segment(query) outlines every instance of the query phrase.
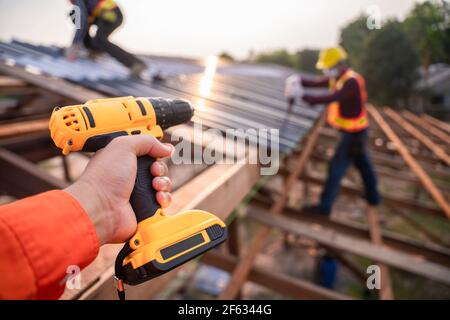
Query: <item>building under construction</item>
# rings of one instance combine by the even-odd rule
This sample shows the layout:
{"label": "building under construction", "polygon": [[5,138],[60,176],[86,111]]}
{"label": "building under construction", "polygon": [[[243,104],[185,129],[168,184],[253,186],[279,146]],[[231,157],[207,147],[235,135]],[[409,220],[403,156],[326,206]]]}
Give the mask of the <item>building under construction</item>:
{"label": "building under construction", "polygon": [[[362,197],[362,186],[359,176],[350,170],[344,180],[337,203],[330,217],[306,214],[299,208],[316,201],[325,179],[327,165],[339,134],[325,124],[325,108],[297,104],[289,113],[283,92],[286,77],[295,72],[291,69],[269,65],[223,63],[213,58],[205,61],[147,56],[141,58],[168,78],[162,83],[129,77],[126,69],[110,58],[101,56],[95,60],[81,59],[71,62],[65,60],[60,48],[12,41],[0,43],[0,184],[2,204],[52,189],[63,189],[80,175],[92,154],[84,153],[62,156],[50,138],[47,122],[54,107],[83,103],[91,99],[121,96],[178,98],[190,100],[197,108],[190,124],[182,125],[186,132],[192,132],[196,123],[225,133],[227,128],[257,129],[272,128],[279,129],[280,168],[275,176],[262,176],[259,165],[237,160],[248,155],[231,153],[236,162],[225,164],[191,164],[175,165],[168,161],[170,175],[175,187],[172,204],[168,209],[169,214],[193,208],[214,212],[227,223],[229,236],[225,244],[162,276],[126,290],[128,299],[350,299],[450,299],[450,124],[425,114],[414,114],[405,110],[400,112],[386,106],[368,106],[371,127],[369,132],[370,150],[382,192],[382,205],[376,208],[368,206]],[[81,272],[81,289],[65,291],[62,299],[116,299],[113,276],[115,258],[122,245],[104,245],[94,262]],[[332,261],[337,270],[333,287],[322,286],[318,272],[324,260]],[[382,282],[380,290],[368,288],[369,266],[379,267]],[[191,141],[206,149],[206,141]],[[243,143],[248,143],[255,137],[247,136]],[[169,129],[165,140],[170,141]]]}

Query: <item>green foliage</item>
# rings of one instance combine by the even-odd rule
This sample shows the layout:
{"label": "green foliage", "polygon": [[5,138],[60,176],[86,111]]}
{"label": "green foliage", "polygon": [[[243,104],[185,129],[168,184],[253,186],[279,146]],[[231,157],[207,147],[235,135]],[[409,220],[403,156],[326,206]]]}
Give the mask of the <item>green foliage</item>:
{"label": "green foliage", "polygon": [[362,15],[351,22],[341,30],[340,43],[348,52],[350,66],[365,75],[369,92],[369,99],[378,104],[389,104],[393,106],[404,106],[417,78],[418,60],[426,70],[430,64],[440,62],[450,63],[450,6],[448,2],[443,0],[431,0],[417,3],[403,22],[394,21],[386,22],[381,30],[370,30],[367,26],[367,16]]}
{"label": "green foliage", "polygon": [[430,64],[440,62],[450,63],[450,5],[447,1],[441,0],[434,0],[421,3],[417,3],[403,23],[405,30],[414,43],[419,54],[422,65],[427,69]]}
{"label": "green foliage", "polygon": [[417,71],[419,64],[418,57],[414,46],[410,39],[404,31],[402,24],[397,21],[389,21],[381,29],[374,32],[367,38],[364,44],[363,53],[361,63],[361,71],[365,77],[370,98],[374,102],[380,105],[388,104],[394,106],[406,106],[411,89],[418,77]]}
{"label": "green foliage", "polygon": [[285,49],[278,50],[267,52],[257,54],[253,62],[260,63],[267,63],[276,64],[296,69],[298,68],[298,60],[296,56],[291,54]]}
{"label": "green foliage", "polygon": [[304,49],[302,50],[297,52],[296,54],[298,58],[298,61],[299,69],[306,72],[313,73],[318,73],[318,71],[315,66],[318,59],[319,54],[319,50],[315,49]]}
{"label": "green foliage", "polygon": [[236,61],[235,60],[233,56],[227,52],[223,52],[219,55],[219,59],[220,58],[227,61],[232,62]]}
{"label": "green foliage", "polygon": [[364,44],[367,38],[372,31],[367,28],[367,16],[361,15],[351,22],[341,30],[340,39],[340,45],[345,48],[348,54],[348,61],[350,66],[355,70],[360,71],[361,67],[361,60],[363,56],[364,52]]}
{"label": "green foliage", "polygon": [[253,58],[251,62],[258,63],[268,63],[280,65],[307,72],[314,73],[318,72],[315,66],[319,54],[319,50],[313,49],[306,49],[299,51],[295,53],[291,53],[283,48],[279,50],[265,52],[257,54],[255,58]]}

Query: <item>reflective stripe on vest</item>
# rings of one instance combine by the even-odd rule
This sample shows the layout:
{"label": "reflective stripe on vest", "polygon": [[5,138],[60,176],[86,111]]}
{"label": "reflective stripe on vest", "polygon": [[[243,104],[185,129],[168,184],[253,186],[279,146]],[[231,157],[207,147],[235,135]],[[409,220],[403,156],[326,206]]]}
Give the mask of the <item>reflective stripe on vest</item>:
{"label": "reflective stripe on vest", "polygon": [[94,9],[90,16],[91,21],[92,20],[95,20],[101,13],[106,11],[111,10],[117,7],[117,5],[114,0],[100,0]]}
{"label": "reflective stripe on vest", "polygon": [[366,109],[367,93],[365,86],[364,79],[358,74],[352,70],[348,70],[345,74],[340,77],[338,81],[330,80],[330,88],[334,91],[341,90],[346,81],[352,78],[357,80],[360,92],[361,106],[361,113],[357,117],[353,118],[346,118],[341,116],[340,111],[341,106],[339,102],[334,102],[328,105],[327,116],[327,121],[329,125],[342,130],[349,132],[357,132],[362,130],[368,127],[368,121]]}

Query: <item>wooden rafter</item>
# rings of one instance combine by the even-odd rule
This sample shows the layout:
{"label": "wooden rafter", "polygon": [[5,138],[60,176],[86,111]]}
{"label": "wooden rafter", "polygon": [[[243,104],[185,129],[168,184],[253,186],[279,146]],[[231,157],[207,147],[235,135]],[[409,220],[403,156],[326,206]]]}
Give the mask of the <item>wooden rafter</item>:
{"label": "wooden rafter", "polygon": [[449,135],[435,127],[422,118],[406,110],[405,109],[402,113],[403,116],[411,122],[420,127],[426,131],[430,133],[439,139],[443,142],[448,146],[450,146],[450,135]]}
{"label": "wooden rafter", "polygon": [[450,166],[450,156],[446,153],[444,149],[437,145],[430,139],[408,122],[404,119],[396,112],[389,108],[384,108],[385,114],[405,130],[418,140],[431,151],[432,151],[434,155],[445,163]]}
{"label": "wooden rafter", "polygon": [[429,176],[422,168],[417,162],[396,134],[385,121],[380,114],[373,106],[369,106],[368,109],[369,112],[378,124],[383,130],[386,135],[396,146],[399,153],[400,153],[404,160],[410,168],[417,176],[422,183],[425,188],[431,196],[442,209],[448,218],[450,219],[450,206],[445,198],[439,190],[435,185],[432,180]]}
{"label": "wooden rafter", "polygon": [[316,241],[322,245],[374,260],[402,270],[440,282],[450,286],[450,269],[446,266],[439,265],[404,253],[400,251],[373,244],[369,242],[342,234],[330,229],[321,227],[319,233],[317,227],[306,223],[285,217],[281,215],[274,215],[267,211],[257,210],[248,215],[253,219],[267,226],[291,233],[298,236],[302,236]]}
{"label": "wooden rafter", "polygon": [[431,124],[435,126],[448,133],[450,133],[450,124],[443,122],[429,115],[425,114],[424,113],[421,117],[427,121]]}
{"label": "wooden rafter", "polygon": [[15,123],[0,125],[0,138],[13,137],[30,133],[34,133],[39,132],[48,131],[48,125],[49,127],[48,119],[39,119],[37,120],[23,121]]}
{"label": "wooden rafter", "polygon": [[[391,168],[385,164],[383,162],[372,157],[372,160],[375,166],[375,170],[378,176],[381,176],[394,179],[397,181],[402,181],[407,182],[413,185],[421,185],[420,180],[413,174],[411,174],[410,170],[407,171],[399,169]],[[328,163],[332,156],[317,152],[315,152],[311,155],[311,159],[321,163]],[[441,190],[445,192],[450,193],[450,187],[444,183],[436,180],[435,184]]]}
{"label": "wooden rafter", "polygon": [[[383,239],[386,246],[409,254],[419,259],[423,259],[444,265],[450,265],[450,249],[428,241],[421,241],[404,236],[390,231],[382,230]],[[341,218],[334,217],[330,218],[318,215],[313,215],[301,212],[300,210],[286,207],[282,213],[287,217],[317,226],[318,230],[325,228],[331,229],[343,234],[358,238],[366,241],[370,239],[368,226],[361,223],[351,221]],[[256,197],[251,203],[251,205],[267,210],[270,208],[270,201],[265,197]]]}
{"label": "wooden rafter", "polygon": [[[369,231],[372,243],[378,246],[382,246],[383,242],[381,230],[379,221],[379,217],[375,207],[368,205],[367,210],[367,218],[369,227]],[[390,300],[394,299],[391,281],[390,273],[388,268],[386,264],[378,262],[380,269],[381,275],[381,286],[379,294],[382,300]]]}

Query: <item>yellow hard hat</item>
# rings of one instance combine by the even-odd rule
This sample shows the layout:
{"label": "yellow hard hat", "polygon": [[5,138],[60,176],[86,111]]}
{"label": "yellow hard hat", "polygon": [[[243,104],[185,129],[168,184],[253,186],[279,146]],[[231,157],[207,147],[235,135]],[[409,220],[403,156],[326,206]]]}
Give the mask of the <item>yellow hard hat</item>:
{"label": "yellow hard hat", "polygon": [[320,53],[318,61],[316,65],[316,68],[321,70],[333,68],[336,64],[343,60],[347,59],[347,54],[344,49],[340,46],[335,46],[337,47],[333,47],[322,50]]}

